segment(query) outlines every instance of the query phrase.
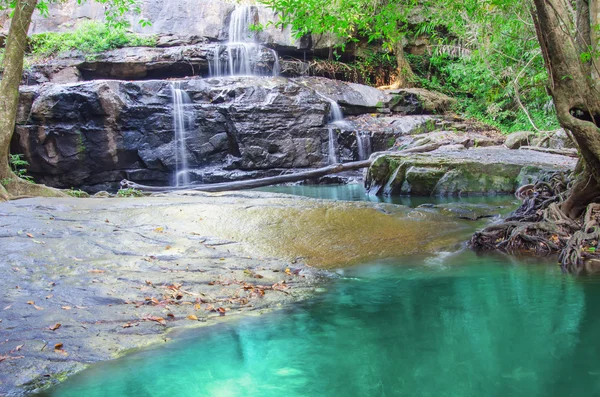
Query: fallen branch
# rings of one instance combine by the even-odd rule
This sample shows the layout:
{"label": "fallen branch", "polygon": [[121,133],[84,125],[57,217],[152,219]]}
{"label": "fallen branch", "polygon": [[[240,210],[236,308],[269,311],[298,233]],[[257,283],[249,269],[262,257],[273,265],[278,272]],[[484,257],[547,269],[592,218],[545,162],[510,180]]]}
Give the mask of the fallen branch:
{"label": "fallen branch", "polygon": [[564,149],[556,149],[546,148],[535,146],[522,146],[518,149],[523,150],[531,150],[546,153],[555,154],[572,157],[578,157],[578,153],[577,149],[572,148]]}
{"label": "fallen branch", "polygon": [[326,175],[369,167],[372,162],[369,160],[336,164],[321,168],[290,174],[251,180],[229,182],[221,183],[198,185],[191,185],[179,187],[163,186],[151,186],[143,185],[127,180],[121,181],[121,189],[131,188],[148,192],[164,192],[182,190],[190,190],[208,192],[215,192],[250,189],[267,186],[285,183],[302,181],[303,180],[321,177]]}

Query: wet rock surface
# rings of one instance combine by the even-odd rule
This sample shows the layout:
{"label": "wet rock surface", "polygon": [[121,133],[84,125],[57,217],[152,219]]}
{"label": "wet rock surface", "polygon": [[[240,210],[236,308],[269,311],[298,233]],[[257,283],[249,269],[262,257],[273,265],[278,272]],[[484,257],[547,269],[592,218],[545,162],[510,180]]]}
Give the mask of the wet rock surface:
{"label": "wet rock surface", "polygon": [[456,245],[472,232],[472,228],[431,208],[413,209],[393,205],[326,201],[255,192],[212,194],[182,192],[177,195],[128,199],[27,199],[0,204],[0,244],[3,254],[0,266],[3,276],[0,280],[0,394],[19,395],[61,380],[90,363],[115,357],[130,349],[167,341],[171,336],[168,330],[207,324],[242,313],[261,313],[310,296],[330,275],[305,264],[328,267],[418,252],[430,252]]}
{"label": "wet rock surface", "polygon": [[[374,88],[317,78],[294,79],[263,77],[230,77],[225,78],[196,78],[180,80],[180,86],[190,97],[193,104],[186,109],[193,120],[186,139],[187,162],[195,181],[217,182],[231,180],[239,175],[241,179],[273,175],[274,170],[318,167],[328,164],[329,120],[330,102],[318,89],[323,88],[329,93],[335,92],[342,103],[369,114],[356,122],[334,127],[340,160],[359,160],[358,134],[372,142],[373,150],[385,150],[400,136],[435,128],[428,116],[385,115],[381,120],[368,112],[375,108],[388,109],[379,101],[388,97]],[[12,153],[23,153],[31,166],[28,171],[38,182],[61,188],[81,188],[91,192],[116,189],[123,178],[145,184],[170,185],[174,179],[177,151],[173,129],[172,82],[163,80],[136,81],[97,80],[89,82],[22,87],[17,129],[12,144]]]}
{"label": "wet rock surface", "polygon": [[371,194],[396,195],[455,195],[512,193],[520,186],[530,183],[544,172],[574,170],[576,158],[527,150],[512,150],[500,147],[490,147],[455,150],[445,150],[441,148],[428,153],[418,154],[391,152],[377,155],[367,173],[365,185]]}

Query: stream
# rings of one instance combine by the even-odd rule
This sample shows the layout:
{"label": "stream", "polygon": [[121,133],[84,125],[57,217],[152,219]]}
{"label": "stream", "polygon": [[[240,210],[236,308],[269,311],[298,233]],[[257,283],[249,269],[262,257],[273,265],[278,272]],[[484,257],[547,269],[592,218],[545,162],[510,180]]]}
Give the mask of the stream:
{"label": "stream", "polygon": [[[434,255],[415,255],[368,263],[336,270],[337,277],[312,299],[262,316],[243,316],[212,326],[183,332],[171,343],[135,352],[113,361],[96,364],[41,395],[48,397],[84,396],[88,397],[113,396],[366,396],[583,396],[600,394],[600,345],[596,342],[600,331],[600,291],[598,278],[578,278],[563,274],[553,262],[493,255],[479,256],[467,249],[456,252],[440,252]],[[363,200],[353,188],[304,187],[304,193],[297,191],[292,193],[323,198]],[[467,199],[468,201],[499,203],[507,198]],[[288,186],[276,191],[291,193]],[[417,205],[421,201],[412,199],[410,205]]]}

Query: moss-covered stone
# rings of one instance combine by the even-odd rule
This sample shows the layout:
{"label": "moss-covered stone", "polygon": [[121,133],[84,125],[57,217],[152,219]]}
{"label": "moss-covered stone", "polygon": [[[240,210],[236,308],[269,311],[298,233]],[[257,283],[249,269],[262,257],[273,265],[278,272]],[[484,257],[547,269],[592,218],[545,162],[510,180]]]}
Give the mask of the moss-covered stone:
{"label": "moss-covered stone", "polygon": [[500,148],[478,148],[453,152],[435,152],[424,154],[385,153],[376,158],[367,173],[365,184],[371,194],[400,195],[455,195],[512,193],[520,186],[530,183],[542,173],[560,170],[565,171],[574,168],[576,160],[567,157],[534,152],[517,151]]}

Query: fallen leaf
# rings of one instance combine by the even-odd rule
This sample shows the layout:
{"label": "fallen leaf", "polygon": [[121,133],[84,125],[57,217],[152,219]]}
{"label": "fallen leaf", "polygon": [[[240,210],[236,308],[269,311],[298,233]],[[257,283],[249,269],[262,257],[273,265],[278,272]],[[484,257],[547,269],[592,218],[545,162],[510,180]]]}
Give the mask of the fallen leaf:
{"label": "fallen leaf", "polygon": [[33,238],[34,236],[30,233],[26,233],[26,234],[29,238]]}
{"label": "fallen leaf", "polygon": [[122,325],[122,328],[129,328],[135,326],[133,325],[137,326],[137,324],[134,324],[130,322],[127,323]]}
{"label": "fallen leaf", "polygon": [[62,306],[61,308],[64,310],[70,310],[72,309],[71,306]]}
{"label": "fallen leaf", "polygon": [[89,273],[99,274],[101,273],[105,273],[105,270],[97,269],[91,269],[93,270],[89,270]]}
{"label": "fallen leaf", "polygon": [[47,299],[51,299],[53,296],[53,294],[49,294],[51,295],[48,295],[44,298]]}
{"label": "fallen leaf", "polygon": [[34,303],[36,302],[29,300],[31,301],[27,301],[27,304],[32,305],[36,304]]}
{"label": "fallen leaf", "polygon": [[151,281],[147,280],[144,282],[148,285],[152,286],[153,284]]}
{"label": "fallen leaf", "polygon": [[190,320],[198,321],[198,317],[192,314],[193,315],[188,315],[186,318]]}
{"label": "fallen leaf", "polygon": [[169,313],[168,312],[167,317],[172,318],[174,319],[175,317],[173,313]]}
{"label": "fallen leaf", "polygon": [[24,344],[20,344],[22,345],[18,345],[14,350],[14,351],[18,351],[17,352],[21,350],[24,346]]}
{"label": "fallen leaf", "polygon": [[201,307],[200,303],[196,303],[194,306],[195,311],[196,310],[200,310],[201,308]]}
{"label": "fallen leaf", "polygon": [[56,343],[54,347],[54,352],[66,356],[69,354],[64,350],[63,345],[63,343]]}
{"label": "fallen leaf", "polygon": [[149,316],[142,319],[148,321],[153,321],[158,323],[164,326],[165,324],[166,326],[166,321],[161,317],[153,316]]}
{"label": "fallen leaf", "polygon": [[154,229],[154,232],[161,233],[165,232],[164,231],[164,228],[162,227],[158,227]]}
{"label": "fallen leaf", "polygon": [[61,324],[59,323],[57,323],[53,325],[48,328],[52,331],[54,331],[60,328],[61,326]]}
{"label": "fallen leaf", "polygon": [[170,245],[167,245],[165,248],[165,250],[168,250],[172,248]]}
{"label": "fallen leaf", "polygon": [[36,305],[33,305],[36,310],[40,311],[44,310],[44,308]]}
{"label": "fallen leaf", "polygon": [[221,307],[220,307],[215,310],[222,316],[224,316],[226,311],[227,310]]}

